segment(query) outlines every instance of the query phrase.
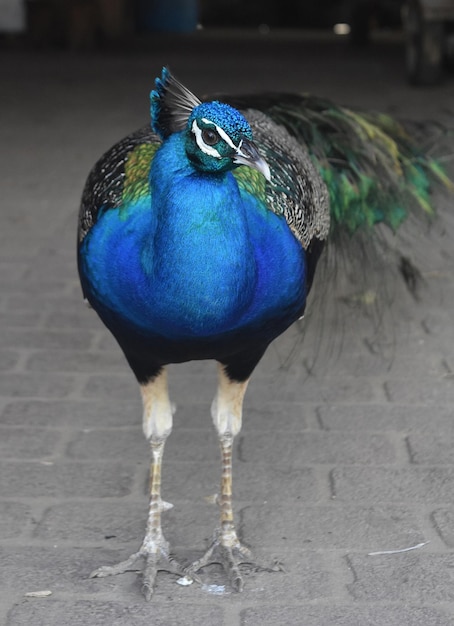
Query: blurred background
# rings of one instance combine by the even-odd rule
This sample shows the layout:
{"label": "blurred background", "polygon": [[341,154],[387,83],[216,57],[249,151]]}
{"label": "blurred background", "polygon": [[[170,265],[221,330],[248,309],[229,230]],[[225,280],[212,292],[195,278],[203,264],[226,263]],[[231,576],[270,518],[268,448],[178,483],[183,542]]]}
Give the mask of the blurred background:
{"label": "blurred background", "polygon": [[401,47],[407,80],[414,85],[437,84],[450,70],[454,53],[454,0],[319,0],[313,3],[301,0],[0,0],[0,37],[3,48],[66,49],[74,51],[84,51],[110,47],[132,49],[145,45],[157,34],[179,34],[188,38],[188,45],[220,29],[226,34],[255,33],[263,38],[299,31],[299,37],[337,38],[345,40],[361,54],[361,49],[383,39],[399,41]]}

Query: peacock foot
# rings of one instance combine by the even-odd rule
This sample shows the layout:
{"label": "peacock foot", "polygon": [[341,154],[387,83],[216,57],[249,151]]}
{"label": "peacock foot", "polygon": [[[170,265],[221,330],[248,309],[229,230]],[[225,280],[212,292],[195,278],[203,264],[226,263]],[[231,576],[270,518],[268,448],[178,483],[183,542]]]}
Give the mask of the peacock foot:
{"label": "peacock foot", "polygon": [[263,569],[253,563],[253,555],[249,548],[241,544],[234,530],[224,531],[218,530],[211,545],[202,557],[194,562],[185,570],[187,576],[194,577],[199,570],[209,565],[216,564],[220,564],[223,568],[229,580],[231,586],[235,591],[239,592],[243,591],[244,585],[244,581],[239,566],[242,564],[249,564],[253,565],[258,569]]}
{"label": "peacock foot", "polygon": [[90,578],[100,578],[120,574],[129,571],[139,571],[135,566],[137,561],[144,559],[145,563],[142,573],[142,592],[148,602],[153,595],[156,578],[158,571],[164,571],[181,576],[188,576],[183,567],[169,554],[167,542],[161,534],[160,539],[149,542],[145,541],[139,551],[133,554],[127,559],[113,566],[101,566],[90,574]]}

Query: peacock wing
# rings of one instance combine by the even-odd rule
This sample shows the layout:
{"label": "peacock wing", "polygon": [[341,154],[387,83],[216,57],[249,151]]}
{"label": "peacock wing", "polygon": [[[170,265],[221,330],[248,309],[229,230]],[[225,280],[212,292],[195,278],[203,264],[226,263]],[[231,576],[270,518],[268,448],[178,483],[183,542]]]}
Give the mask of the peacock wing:
{"label": "peacock wing", "polygon": [[[275,213],[283,216],[296,237],[307,250],[314,239],[322,241],[328,236],[330,219],[328,193],[327,188],[316,169],[305,147],[287,132],[285,128],[279,125],[263,112],[253,109],[243,111],[251,126],[255,143],[270,167],[271,177],[270,184],[266,184],[261,176],[261,188],[256,190],[269,209]],[[240,168],[235,174],[241,187],[257,176],[249,168]]]}
{"label": "peacock wing", "polygon": [[119,210],[126,204],[139,200],[145,196],[150,195],[149,182],[149,172],[152,160],[161,142],[158,136],[152,132],[151,127],[146,126],[126,137],[111,148],[100,158],[91,171],[84,188],[80,207],[78,236],[80,244],[94,224],[105,211],[114,209]]}

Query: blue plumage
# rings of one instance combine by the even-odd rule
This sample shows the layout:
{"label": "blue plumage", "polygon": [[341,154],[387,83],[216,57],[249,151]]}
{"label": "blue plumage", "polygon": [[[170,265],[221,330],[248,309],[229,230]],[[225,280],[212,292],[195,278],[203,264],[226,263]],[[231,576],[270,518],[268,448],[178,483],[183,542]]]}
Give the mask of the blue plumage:
{"label": "blue plumage", "polygon": [[[143,429],[151,447],[150,506],[145,537],[139,551],[117,566],[100,568],[91,575],[101,577],[131,570],[138,559],[145,559],[143,579],[145,597],[151,598],[158,569],[197,579],[197,571],[212,563],[222,563],[233,587],[241,591],[243,584],[239,564],[253,560],[249,550],[239,542],[233,519],[232,498],[232,445],[241,427],[243,398],[250,376],[271,341],[302,315],[320,254],[330,231],[329,195],[322,176],[334,191],[332,212],[337,229],[342,220],[354,230],[364,223],[373,225],[378,218],[393,225],[392,215],[380,218],[374,206],[370,220],[368,200],[376,166],[380,164],[385,192],[376,198],[400,197],[400,189],[410,186],[408,195],[416,195],[403,173],[415,178],[408,138],[389,119],[365,117],[348,110],[328,110],[323,102],[292,96],[242,99],[241,111],[217,100],[203,103],[164,69],[151,94],[151,126],[134,133],[113,147],[94,167],[85,186],[80,213],[78,259],[83,293],[119,343],[139,383],[143,401]],[[166,365],[196,359],[212,359],[218,362],[218,388],[210,412],[219,437],[222,459],[222,478],[218,503],[220,507],[220,523],[211,546],[200,559],[185,569],[171,555],[161,527],[161,513],[169,506],[161,500],[161,462],[165,440],[172,430],[173,409],[167,391]],[[444,181],[442,171],[429,159],[425,167]],[[306,137],[314,135],[311,156],[306,147]],[[350,151],[350,134],[356,149]],[[418,198],[425,208],[426,197]],[[307,124],[312,114],[315,125]],[[392,137],[383,128],[391,128]]]}
{"label": "blue plumage", "polygon": [[[149,162],[146,185],[140,195],[124,192],[119,210],[102,212],[80,246],[80,259],[84,289],[87,297],[106,322],[120,334],[139,334],[150,340],[149,350],[153,353],[153,339],[159,347],[148,376],[152,378],[156,366],[172,360],[172,351],[163,349],[163,338],[191,343],[184,360],[224,357],[223,336],[227,336],[232,354],[242,351],[241,333],[265,346],[301,315],[305,305],[305,252],[292,233],[285,219],[269,210],[264,196],[260,197],[240,185],[231,172],[240,165],[238,158],[254,167],[263,162],[251,143],[252,131],[247,119],[237,109],[216,101],[197,104],[191,109],[196,100],[164,69],[151,94],[152,123],[164,139]],[[167,125],[179,115],[186,118],[184,129],[169,134]],[[204,134],[207,130],[210,138],[205,141]]]}
{"label": "blue plumage", "polygon": [[[244,329],[268,342],[298,317],[304,308],[305,253],[293,235],[284,219],[269,211],[264,204],[250,193],[239,189],[236,179],[229,171],[218,178],[197,173],[184,154],[184,133],[180,132],[171,136],[156,153],[150,169],[150,193],[122,206],[121,211],[107,211],[93,227],[82,243],[80,254],[83,262],[87,297],[110,311],[112,318],[136,327],[141,334],[181,340],[214,337]],[[187,360],[198,358],[196,344]],[[276,327],[270,327],[269,319],[275,320]],[[214,345],[212,357],[217,357]]]}
{"label": "blue plumage", "polygon": [[141,549],[126,561],[112,568],[100,568],[92,576],[103,576],[125,571],[139,558],[145,558],[144,586],[147,599],[151,596],[158,568],[183,573],[183,568],[168,556],[168,547],[161,530],[160,466],[164,442],[171,430],[172,416],[164,368],[168,363],[210,358],[219,362],[219,387],[211,410],[223,454],[223,478],[220,497],[221,521],[218,535],[209,551],[185,573],[195,577],[197,570],[213,561],[222,561],[236,590],[243,586],[237,565],[250,556],[235,534],[231,499],[231,453],[233,438],[240,429],[243,396],[251,373],[270,342],[303,313],[308,289],[309,257],[282,213],[270,210],[266,187],[272,176],[268,165],[253,142],[251,125],[237,109],[217,101],[202,103],[164,70],[151,94],[152,127],[156,135],[141,132],[114,147],[93,170],[83,196],[79,236],[79,271],[85,296],[118,341],[140,385],[144,403],[144,430],[153,450],[148,527]]}

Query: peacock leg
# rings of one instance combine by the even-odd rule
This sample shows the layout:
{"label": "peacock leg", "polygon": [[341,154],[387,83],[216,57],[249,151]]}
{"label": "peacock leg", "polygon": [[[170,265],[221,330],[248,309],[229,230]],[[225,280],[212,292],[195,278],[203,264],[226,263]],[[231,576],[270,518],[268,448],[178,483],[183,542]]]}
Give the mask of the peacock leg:
{"label": "peacock leg", "polygon": [[146,599],[150,599],[153,593],[157,572],[162,571],[184,575],[183,568],[171,556],[169,552],[169,546],[163,534],[161,524],[161,513],[173,506],[161,500],[161,466],[165,442],[172,429],[172,407],[168,396],[167,379],[167,372],[163,369],[158,375],[149,382],[141,385],[141,390],[144,410],[143,417],[143,425],[144,433],[150,443],[151,451],[149,511],[145,536],[141,548],[127,559],[113,566],[103,566],[93,572],[89,577],[104,577],[121,573],[131,570],[136,562],[143,558],[145,563],[142,589]]}
{"label": "peacock leg", "polygon": [[237,591],[242,591],[244,582],[239,568],[240,563],[252,563],[252,555],[250,550],[241,544],[235,529],[232,502],[232,458],[233,442],[241,427],[243,398],[249,381],[239,382],[230,380],[226,374],[224,369],[220,364],[219,369],[219,378],[217,394],[212,405],[212,416],[220,441],[222,465],[222,474],[220,494],[217,499],[220,509],[220,526],[215,532],[214,540],[204,555],[190,566],[187,571],[189,576],[208,565],[216,563],[221,564],[228,576],[231,586]]}

